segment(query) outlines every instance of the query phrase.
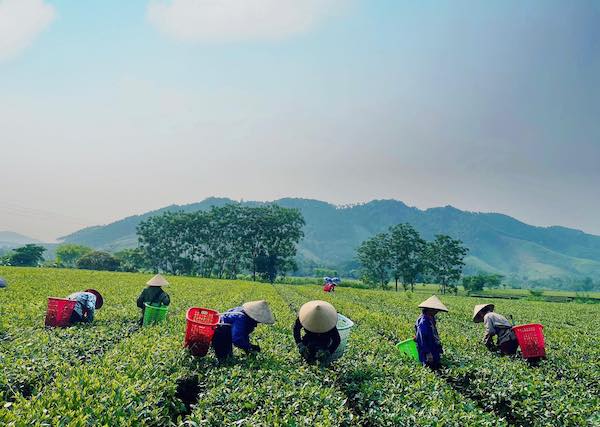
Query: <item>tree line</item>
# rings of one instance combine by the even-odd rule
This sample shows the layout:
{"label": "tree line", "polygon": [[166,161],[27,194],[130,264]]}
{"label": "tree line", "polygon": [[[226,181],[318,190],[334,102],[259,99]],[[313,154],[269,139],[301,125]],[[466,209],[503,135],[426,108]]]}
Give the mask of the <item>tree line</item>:
{"label": "tree line", "polygon": [[223,278],[235,278],[239,273],[250,272],[254,280],[258,277],[273,282],[278,275],[294,269],[294,260],[297,250],[297,245],[303,235],[304,218],[297,209],[284,208],[274,205],[250,207],[231,204],[220,207],[213,207],[209,210],[190,213],[178,212],[166,212],[161,215],[151,217],[140,223],[137,229],[140,249],[152,270],[176,274]]}
{"label": "tree line", "polygon": [[387,233],[380,233],[364,241],[357,250],[357,258],[361,265],[361,274],[363,281],[369,284],[386,288],[390,280],[394,279],[397,292],[399,281],[403,286],[405,290],[414,290],[414,286],[417,281],[428,281],[439,284],[442,292],[451,291],[457,292],[457,284],[461,277],[464,264],[464,258],[468,252],[461,241],[446,235],[436,235],[434,240],[427,242],[420,235],[410,224],[399,224],[389,228]]}
{"label": "tree line", "polygon": [[[55,267],[113,271],[144,271],[163,272],[178,275],[193,275],[205,277],[234,278],[243,273],[250,273],[253,279],[275,281],[276,277],[296,269],[294,258],[297,252],[297,244],[303,236],[304,218],[298,210],[271,205],[248,207],[232,204],[191,213],[179,212],[165,212],[142,221],[137,227],[138,248],[126,249],[113,254],[76,244],[64,244],[57,247],[55,260],[47,265]],[[42,264],[45,248],[39,245],[29,244],[0,257],[0,265],[25,266],[37,266]]]}

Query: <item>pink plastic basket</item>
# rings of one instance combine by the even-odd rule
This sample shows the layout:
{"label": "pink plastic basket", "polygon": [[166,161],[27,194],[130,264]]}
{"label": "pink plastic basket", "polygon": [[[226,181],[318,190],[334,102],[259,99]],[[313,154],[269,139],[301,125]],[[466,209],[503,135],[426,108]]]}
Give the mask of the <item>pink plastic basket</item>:
{"label": "pink plastic basket", "polygon": [[515,332],[524,359],[545,357],[546,354],[545,349],[545,342],[543,332],[543,326],[540,324],[527,324],[513,327],[513,331]]}
{"label": "pink plastic basket", "polygon": [[45,325],[51,327],[66,327],[70,325],[70,318],[77,301],[61,298],[57,298],[49,297],[45,322]]}
{"label": "pink plastic basket", "polygon": [[186,316],[186,330],[184,346],[189,348],[193,355],[201,357],[205,356],[209,349],[216,326],[219,321],[219,314],[217,311],[204,308],[195,307],[188,309]]}

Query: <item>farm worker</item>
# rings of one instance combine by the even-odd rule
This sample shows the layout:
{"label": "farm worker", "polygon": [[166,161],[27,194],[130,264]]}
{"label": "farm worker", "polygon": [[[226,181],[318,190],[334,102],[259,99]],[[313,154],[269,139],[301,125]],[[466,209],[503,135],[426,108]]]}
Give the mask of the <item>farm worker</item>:
{"label": "farm worker", "polygon": [[140,295],[137,300],[137,306],[142,310],[140,324],[143,323],[145,308],[145,304],[160,306],[168,306],[170,303],[170,296],[161,288],[169,284],[167,280],[161,275],[157,274],[147,282],[147,286]]}
{"label": "farm worker", "polygon": [[[476,324],[483,322],[485,327],[484,343],[490,351],[495,351],[499,349],[501,354],[506,355],[512,355],[516,354],[518,347],[518,342],[510,322],[503,316],[494,311],[494,304],[479,304],[474,307],[473,320]],[[497,343],[494,343],[493,336],[497,336]]]}
{"label": "farm worker", "polygon": [[[338,315],[336,310],[330,303],[319,300],[314,300],[306,303],[301,307],[293,329],[294,338],[301,356],[310,364],[317,362],[325,366],[331,362],[331,357],[340,344],[341,339],[337,327]],[[304,329],[304,337],[300,332]]]}
{"label": "farm worker", "polygon": [[326,292],[334,292],[335,290],[335,286],[337,286],[342,281],[337,277],[332,278],[328,277],[324,277],[324,285],[323,290]]}
{"label": "farm worker", "polygon": [[435,317],[439,311],[448,312],[446,306],[439,300],[437,296],[433,295],[418,306],[422,310],[422,314],[417,320],[415,326],[415,339],[417,346],[420,361],[423,365],[435,370],[440,368],[440,358],[443,350],[437,329]]}
{"label": "farm worker", "polygon": [[67,299],[74,300],[76,301],[70,320],[71,323],[84,322],[89,323],[93,321],[96,309],[100,309],[103,305],[103,297],[99,292],[93,289],[87,289],[87,290],[74,293],[67,296]]}
{"label": "farm worker", "polygon": [[[253,352],[260,352],[260,346],[250,343],[250,335],[259,323],[271,325],[275,323],[275,318],[267,302],[263,300],[247,302],[240,306],[229,310],[222,314],[220,320],[220,325],[216,331],[213,340],[214,347],[220,359],[224,358],[231,354],[231,344],[243,350],[248,353]],[[218,346],[227,348],[227,350],[223,353],[217,351]],[[229,335],[231,336],[230,342]]]}

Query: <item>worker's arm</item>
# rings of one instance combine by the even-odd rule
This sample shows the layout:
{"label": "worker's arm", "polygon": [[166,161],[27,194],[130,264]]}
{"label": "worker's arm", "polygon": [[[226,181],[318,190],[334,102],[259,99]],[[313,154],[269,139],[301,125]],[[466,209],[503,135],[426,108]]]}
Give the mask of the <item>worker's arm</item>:
{"label": "worker's arm", "polygon": [[232,324],[232,343],[237,347],[247,351],[251,350],[252,346],[249,339],[249,335],[251,331],[249,327],[247,322],[242,318],[235,318]]}
{"label": "worker's arm", "polygon": [[485,345],[488,349],[493,350],[496,348],[493,338],[496,334],[496,330],[491,316],[486,316],[484,319],[485,332],[483,341]]}
{"label": "worker's arm", "polygon": [[295,339],[296,344],[300,344],[302,341],[301,332],[302,326],[299,320],[299,318],[297,318],[293,329],[294,341]]}
{"label": "worker's arm", "polygon": [[84,321],[89,323],[93,321],[95,312],[95,308],[96,300],[95,296],[89,296],[83,303],[83,310],[84,314],[83,319]]}
{"label": "worker's arm", "polygon": [[417,327],[415,339],[417,343],[418,348],[420,352],[425,354],[432,353],[433,347],[433,332],[431,327],[430,322],[425,319],[420,319],[417,325]]}
{"label": "worker's arm", "polygon": [[339,346],[341,341],[341,337],[340,336],[336,326],[330,333],[331,343],[328,349],[332,354],[336,351]]}
{"label": "worker's arm", "polygon": [[160,304],[165,305],[163,306],[168,306],[170,303],[170,299],[169,295],[165,292],[163,292],[160,299]]}
{"label": "worker's arm", "polygon": [[137,306],[142,309],[146,308],[145,307],[144,302],[145,304],[145,299],[146,291],[145,288],[137,299]]}

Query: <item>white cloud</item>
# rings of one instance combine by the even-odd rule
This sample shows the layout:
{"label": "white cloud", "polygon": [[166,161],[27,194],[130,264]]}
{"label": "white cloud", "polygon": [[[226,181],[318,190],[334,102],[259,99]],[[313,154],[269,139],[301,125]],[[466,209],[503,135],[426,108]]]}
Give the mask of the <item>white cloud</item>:
{"label": "white cloud", "polygon": [[39,33],[41,33],[51,22],[55,16],[55,11],[54,7],[44,2],[44,0],[0,0],[0,61],[9,58],[13,56],[30,45]]}
{"label": "white cloud", "polygon": [[152,0],[148,5],[147,18],[159,31],[177,40],[189,42],[229,42],[255,39],[266,40],[276,40],[308,31],[320,20],[335,12],[350,0],[156,0]]}

